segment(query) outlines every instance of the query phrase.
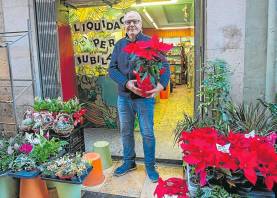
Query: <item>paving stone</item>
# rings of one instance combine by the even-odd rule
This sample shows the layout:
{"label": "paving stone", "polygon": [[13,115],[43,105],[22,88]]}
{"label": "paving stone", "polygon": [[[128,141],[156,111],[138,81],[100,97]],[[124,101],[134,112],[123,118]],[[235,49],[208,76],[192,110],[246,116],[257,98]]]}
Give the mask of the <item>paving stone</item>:
{"label": "paving stone", "polygon": [[144,168],[145,167],[141,164],[137,164],[137,169],[134,171],[130,172],[125,175],[119,177],[113,176],[109,179],[108,179],[103,187],[100,191],[102,193],[112,194],[117,195],[133,197],[140,197],[140,196],[143,186],[146,176]]}
{"label": "paving stone", "polygon": [[[158,165],[158,169],[157,169],[161,178],[164,180],[165,180],[171,177],[183,178],[183,170],[182,166],[167,165],[159,164]],[[153,194],[155,189],[157,185],[157,183],[152,183],[148,177],[145,181],[141,194],[140,198],[154,198],[154,196]]]}

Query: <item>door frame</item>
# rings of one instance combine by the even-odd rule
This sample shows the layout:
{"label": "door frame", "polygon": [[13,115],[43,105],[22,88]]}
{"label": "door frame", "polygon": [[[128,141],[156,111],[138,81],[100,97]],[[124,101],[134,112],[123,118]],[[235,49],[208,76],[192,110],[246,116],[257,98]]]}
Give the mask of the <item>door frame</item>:
{"label": "door frame", "polygon": [[207,16],[206,12],[207,4],[207,0],[195,0],[194,5],[194,21],[194,33],[195,31],[194,37],[195,49],[194,53],[195,57],[194,62],[195,67],[194,74],[195,78],[194,79],[194,115],[195,117],[199,116],[203,116],[203,114],[201,110],[199,113],[198,109],[200,101],[203,101],[203,98],[199,98],[198,94],[201,88],[201,84],[204,78],[204,74],[202,70],[202,69],[206,63],[206,24]]}

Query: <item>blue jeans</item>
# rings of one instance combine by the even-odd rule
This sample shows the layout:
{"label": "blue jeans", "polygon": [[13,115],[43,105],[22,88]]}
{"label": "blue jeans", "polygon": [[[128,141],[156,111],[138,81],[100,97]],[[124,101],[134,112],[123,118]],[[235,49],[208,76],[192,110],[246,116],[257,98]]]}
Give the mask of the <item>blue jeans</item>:
{"label": "blue jeans", "polygon": [[134,123],[136,114],[138,115],[140,129],[142,137],[143,143],[144,155],[145,165],[151,167],[155,165],[155,139],[153,127],[154,123],[153,119],[154,115],[154,98],[147,98],[131,99],[130,97],[122,96],[118,96],[118,109],[120,124],[120,129],[121,137],[123,145],[123,159],[125,163],[131,163],[135,161],[136,154],[135,153],[134,127]]}

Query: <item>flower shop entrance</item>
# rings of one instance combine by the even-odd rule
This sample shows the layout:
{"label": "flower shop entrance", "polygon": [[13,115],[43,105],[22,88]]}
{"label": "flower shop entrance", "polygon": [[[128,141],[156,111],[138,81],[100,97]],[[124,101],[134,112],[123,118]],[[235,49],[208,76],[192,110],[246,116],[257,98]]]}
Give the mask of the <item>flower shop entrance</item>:
{"label": "flower shop entrance", "polygon": [[[64,26],[70,26],[74,51],[75,61],[76,78],[78,87],[78,96],[81,101],[85,103],[88,110],[87,115],[87,119],[89,122],[89,127],[85,130],[86,150],[91,150],[92,144],[99,140],[106,140],[110,142],[112,155],[117,156],[122,156],[122,151],[118,126],[118,120],[116,104],[117,98],[117,85],[107,76],[107,70],[114,43],[124,35],[122,18],[125,12],[129,10],[136,10],[142,15],[143,21],[143,33],[150,36],[157,34],[164,43],[174,43],[174,48],[168,54],[167,58],[170,65],[171,75],[170,83],[165,91],[161,92],[160,96],[156,97],[154,124],[155,133],[157,140],[156,157],[162,159],[166,159],[181,160],[181,153],[177,145],[173,146],[174,138],[173,131],[176,127],[177,122],[183,118],[183,112],[193,116],[194,110],[194,92],[195,88],[194,83],[194,50],[194,0],[188,0],[180,1],[181,3],[165,5],[160,5],[140,7],[140,6],[131,7],[133,1],[125,1],[111,6],[100,5],[98,1],[82,4],[76,0],[66,0],[64,4],[59,4],[58,10],[59,30]],[[143,157],[142,141],[139,131],[139,127],[136,126],[135,135],[137,157]],[[155,21],[160,27],[156,30],[151,20]],[[163,15],[156,15],[157,11],[161,11],[164,10]],[[163,21],[168,21],[163,28]],[[69,14],[63,10],[67,9]]]}

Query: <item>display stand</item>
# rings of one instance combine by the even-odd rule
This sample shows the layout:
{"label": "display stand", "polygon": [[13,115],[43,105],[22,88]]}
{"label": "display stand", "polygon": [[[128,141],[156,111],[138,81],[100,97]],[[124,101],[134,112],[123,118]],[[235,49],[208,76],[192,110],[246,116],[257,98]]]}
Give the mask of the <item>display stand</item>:
{"label": "display stand", "polygon": [[[9,74],[9,78],[0,78],[0,82],[6,82],[10,82],[10,85],[5,85],[3,86],[3,83],[1,83],[1,87],[9,87],[11,88],[11,99],[3,100],[0,99],[0,104],[11,104],[12,106],[13,112],[13,116],[12,121],[1,121],[0,119],[0,125],[4,125],[4,129],[6,124],[7,125],[15,125],[14,129],[17,130],[18,126],[18,121],[16,107],[16,102],[19,97],[28,90],[28,88],[32,86],[33,92],[34,94],[34,80],[32,54],[31,42],[30,29],[30,25],[28,25],[28,31],[5,32],[0,32],[0,48],[4,48],[8,50],[6,50],[7,56],[7,62]],[[28,37],[29,54],[30,58],[31,78],[32,79],[15,79],[14,77],[13,68],[11,65],[11,53],[12,51],[11,46],[23,39],[23,38]],[[15,92],[15,82],[30,82],[30,84],[25,86],[17,95]]]}

